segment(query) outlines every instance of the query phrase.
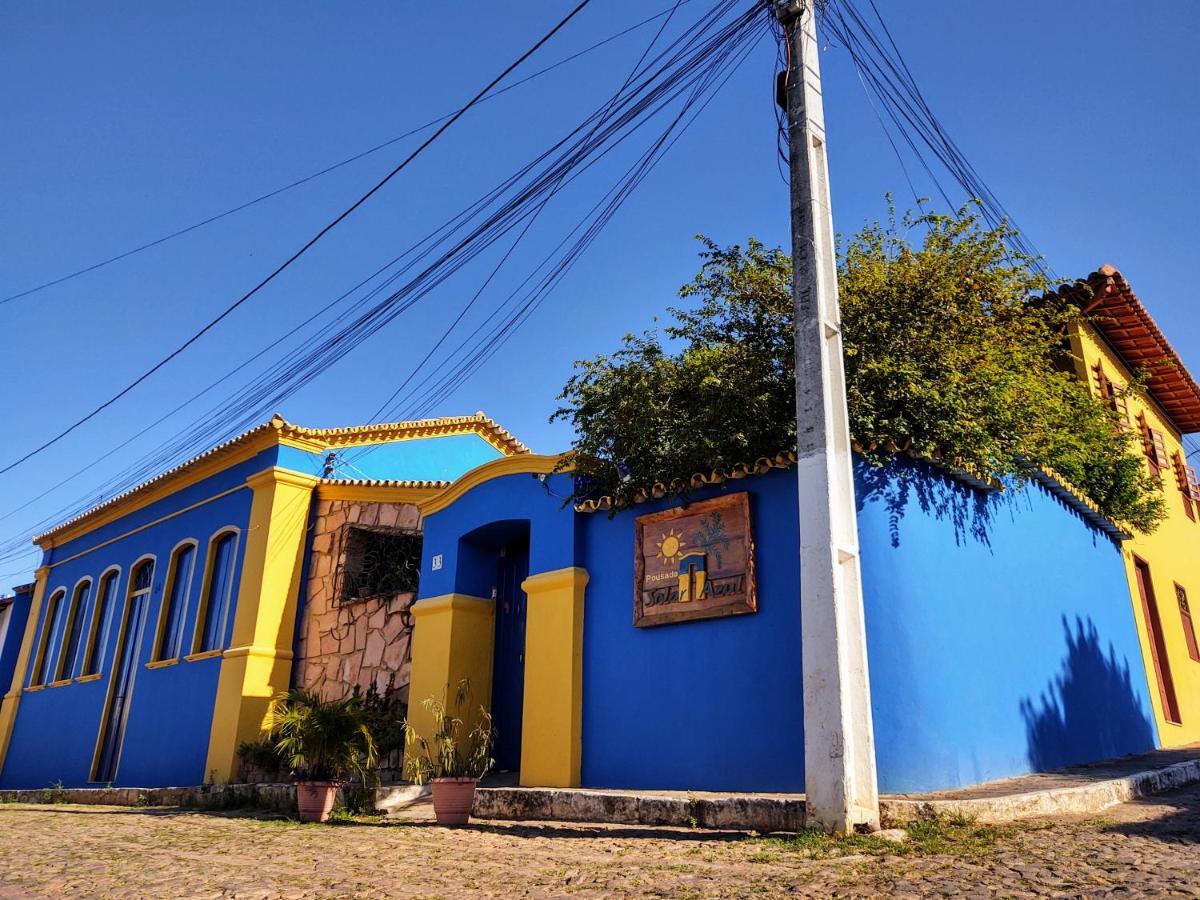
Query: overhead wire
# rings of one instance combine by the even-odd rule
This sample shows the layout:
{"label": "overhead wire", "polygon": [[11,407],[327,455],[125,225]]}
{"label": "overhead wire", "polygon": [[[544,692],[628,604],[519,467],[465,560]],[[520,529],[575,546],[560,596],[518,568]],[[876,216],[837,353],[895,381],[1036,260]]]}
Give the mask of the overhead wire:
{"label": "overhead wire", "polygon": [[[456,114],[452,111],[286,184],[210,216],[104,259],[10,295],[0,298],[1,306],[89,273],[158,246],[257,205],[327,175],[447,121]],[[670,7],[644,19],[503,87],[499,87],[480,99],[480,103],[487,102],[580,58],[662,18],[671,16],[678,7],[693,0],[680,0]]]}
{"label": "overhead wire", "polygon": [[244,304],[289,267],[319,241],[371,198],[416,159],[499,83],[532,56],[590,4],[593,0],[581,0],[578,4],[548,32],[475,95],[423,142],[371,188],[320,230],[273,271],[164,357],[116,393],[49,439],[0,468],[0,475],[5,474],[56,443],[111,406],[161,369]]}
{"label": "overhead wire", "polygon": [[[201,441],[211,447],[214,434],[229,434],[251,421],[261,421],[262,409],[286,396],[345,355],[514,228],[526,222],[543,200],[583,173],[684,92],[710,80],[713,61],[723,58],[722,47],[743,46],[747,37],[761,37],[765,6],[762,2],[728,22],[724,21],[739,3],[729,0],[717,4],[644,69],[644,78],[584,120],[569,135],[465,211],[396,259],[411,256],[407,264],[335,317],[306,342],[303,354],[291,355],[248,384],[164,448],[164,453],[178,454],[190,442]],[[375,299],[382,290],[450,240],[489,209],[491,213],[416,276],[382,300]],[[0,559],[18,549],[12,541],[0,545]],[[503,334],[510,334],[521,320],[502,322]],[[540,301],[557,281],[552,279],[541,284]],[[162,461],[161,454],[143,461],[148,465]],[[466,365],[478,367],[478,352]],[[607,121],[601,122],[596,117],[608,109]],[[110,494],[125,485],[112,483]],[[570,268],[559,266],[559,278]]]}

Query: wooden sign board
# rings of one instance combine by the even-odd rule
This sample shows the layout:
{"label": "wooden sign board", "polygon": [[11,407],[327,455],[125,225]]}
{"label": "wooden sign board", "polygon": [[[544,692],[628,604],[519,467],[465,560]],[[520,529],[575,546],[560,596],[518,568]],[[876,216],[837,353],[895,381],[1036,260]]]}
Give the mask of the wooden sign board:
{"label": "wooden sign board", "polygon": [[635,525],[635,584],[634,625],[640,627],[756,612],[753,545],[748,493],[740,492],[637,518]]}

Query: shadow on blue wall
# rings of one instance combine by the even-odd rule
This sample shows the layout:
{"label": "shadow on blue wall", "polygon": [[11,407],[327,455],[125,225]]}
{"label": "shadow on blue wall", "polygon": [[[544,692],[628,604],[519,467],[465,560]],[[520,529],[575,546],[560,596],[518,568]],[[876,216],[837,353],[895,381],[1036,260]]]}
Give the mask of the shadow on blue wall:
{"label": "shadow on blue wall", "polygon": [[1026,726],[1029,762],[1036,772],[1151,750],[1156,746],[1156,734],[1153,722],[1134,688],[1129,664],[1119,661],[1110,642],[1107,655],[1101,647],[1098,630],[1090,618],[1085,622],[1076,616],[1074,631],[1064,615],[1062,622],[1068,652],[1063,661],[1061,673],[1053,678],[1037,700],[1026,698],[1019,703]]}
{"label": "shadow on blue wall", "polygon": [[907,457],[897,455],[880,467],[855,458],[857,508],[860,513],[868,502],[882,499],[888,514],[892,547],[900,547],[900,522],[914,499],[923,515],[952,523],[956,543],[961,545],[969,539],[991,546],[990,533],[996,512],[1001,505],[1010,502],[1005,492],[973,489]]}

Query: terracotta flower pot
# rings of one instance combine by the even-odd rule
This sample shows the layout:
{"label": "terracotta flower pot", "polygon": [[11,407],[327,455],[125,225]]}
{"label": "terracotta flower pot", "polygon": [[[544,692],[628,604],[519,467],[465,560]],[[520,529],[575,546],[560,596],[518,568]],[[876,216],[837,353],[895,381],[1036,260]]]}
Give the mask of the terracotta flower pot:
{"label": "terracotta flower pot", "polygon": [[338,785],[330,782],[315,782],[304,781],[296,783],[297,798],[299,818],[301,822],[327,822],[334,807]]}
{"label": "terracotta flower pot", "polygon": [[467,824],[471,813],[478,778],[470,777],[459,777],[455,778],[434,778],[431,782],[432,798],[437,824],[445,826]]}

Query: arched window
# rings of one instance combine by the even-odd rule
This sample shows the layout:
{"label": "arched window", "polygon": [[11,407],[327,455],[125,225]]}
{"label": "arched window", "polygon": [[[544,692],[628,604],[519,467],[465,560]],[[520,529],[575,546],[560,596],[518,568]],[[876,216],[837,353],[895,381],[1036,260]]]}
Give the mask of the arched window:
{"label": "arched window", "polygon": [[31,687],[45,684],[45,675],[49,665],[48,657],[52,651],[52,636],[58,631],[60,615],[66,594],[65,589],[61,588],[53,593],[48,603],[30,683]]}
{"label": "arched window", "polygon": [[171,557],[163,597],[153,660],[158,661],[176,659],[180,654],[180,644],[196,550],[196,542],[187,542],[177,547]]}
{"label": "arched window", "polygon": [[86,612],[92,581],[88,578],[80,581],[75,587],[66,615],[55,680],[63,680],[72,678],[75,672],[81,639],[83,622]]}
{"label": "arched window", "polygon": [[238,536],[236,531],[224,531],[215,536],[210,544],[206,566],[203,592],[200,603],[194,652],[206,652],[224,648],[226,620],[231,601]]}
{"label": "arched window", "polygon": [[93,609],[83,668],[80,676],[96,675],[100,673],[104,647],[106,641],[108,617],[113,607],[119,580],[120,570],[114,568],[104,573],[101,577]]}

